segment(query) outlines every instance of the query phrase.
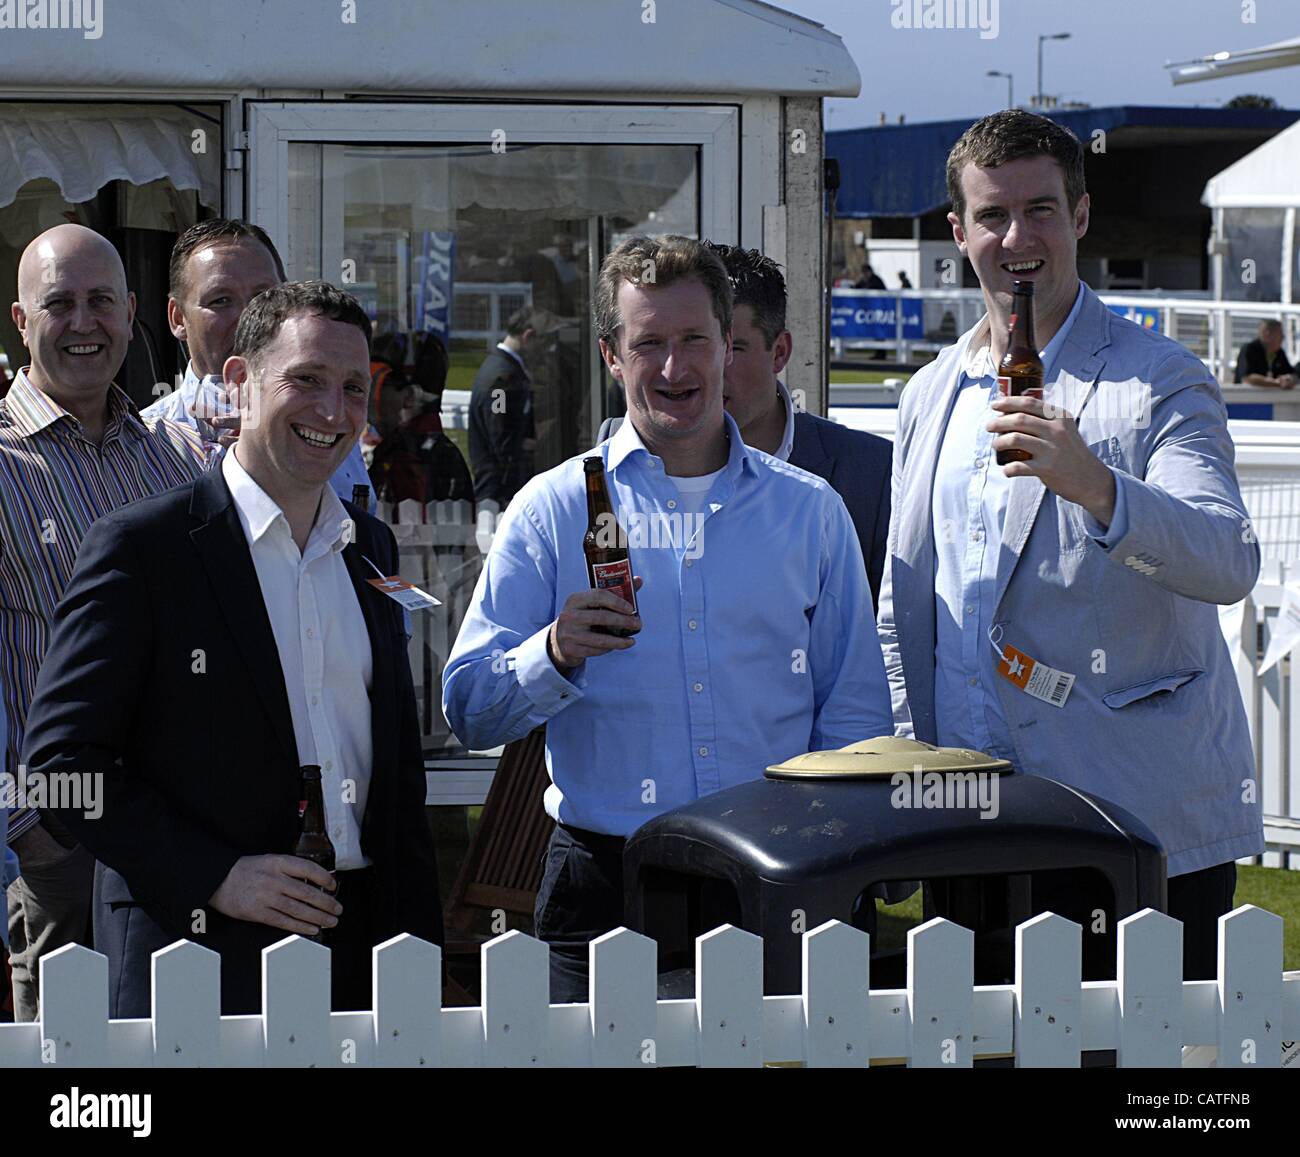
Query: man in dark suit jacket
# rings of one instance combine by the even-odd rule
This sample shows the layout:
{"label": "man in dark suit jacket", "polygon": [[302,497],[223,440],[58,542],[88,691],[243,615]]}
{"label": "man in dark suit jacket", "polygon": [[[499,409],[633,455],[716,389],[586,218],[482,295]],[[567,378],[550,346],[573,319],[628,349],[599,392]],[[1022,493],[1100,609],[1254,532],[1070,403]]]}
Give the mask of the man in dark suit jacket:
{"label": "man in dark suit jacket", "polygon": [[482,363],[473,382],[468,419],[468,441],[476,502],[493,501],[503,510],[518,489],[533,475],[533,454],[536,438],[531,378],[525,365],[525,353],[537,337],[539,322],[532,308],[525,305],[508,319],[506,336]]}
{"label": "man in dark suit jacket", "polygon": [[[59,609],[29,717],[24,753],[29,773],[99,775],[102,815],[60,808],[58,816],[96,856],[95,943],[110,960],[111,1016],[149,1016],[151,953],[185,937],[221,953],[223,1013],[260,1012],[260,951],[289,934],[325,932],[332,950],[334,1008],[369,1007],[369,956],[372,945],[403,931],[439,942],[441,919],[434,848],[426,818],[423,764],[401,607],[368,580],[395,574],[399,559],[393,535],[380,521],[338,499],[327,483],[364,428],[369,384],[369,322],[356,300],[321,282],[280,285],[256,297],[242,316],[224,378],[245,415],[236,448],[199,481],[118,509],[88,534]],[[298,835],[301,765],[320,765],[327,829],[337,854],[336,874],[289,854]]]}
{"label": "man in dark suit jacket", "polygon": [[[786,327],[786,287],[778,265],[755,250],[708,243],[727,268],[736,295],[733,316],[733,359],[725,372],[724,397],[726,408],[738,425],[746,444],[774,455],[826,480],[844,501],[858,535],[875,606],[877,602],[886,552],[890,510],[892,444],[884,438],[850,429],[802,410],[777,376],[790,361],[793,339]],[[622,419],[606,419],[597,438],[601,442],[616,430]]]}

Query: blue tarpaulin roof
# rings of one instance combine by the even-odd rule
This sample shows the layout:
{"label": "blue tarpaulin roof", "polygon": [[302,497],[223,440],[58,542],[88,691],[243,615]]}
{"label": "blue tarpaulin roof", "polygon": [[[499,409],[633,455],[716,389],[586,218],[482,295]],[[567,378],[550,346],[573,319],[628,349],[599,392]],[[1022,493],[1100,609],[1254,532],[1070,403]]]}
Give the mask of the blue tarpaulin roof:
{"label": "blue tarpaulin roof", "polygon": [[[964,119],[906,125],[888,125],[828,132],[825,153],[839,161],[840,183],[835,212],[841,217],[919,216],[948,203],[945,175],[946,154],[974,120]],[[1186,108],[1182,107],[1115,106],[1046,113],[1054,120],[1072,130],[1087,147],[1097,129],[1107,132],[1130,128],[1225,130],[1282,130],[1300,118],[1300,110]]]}

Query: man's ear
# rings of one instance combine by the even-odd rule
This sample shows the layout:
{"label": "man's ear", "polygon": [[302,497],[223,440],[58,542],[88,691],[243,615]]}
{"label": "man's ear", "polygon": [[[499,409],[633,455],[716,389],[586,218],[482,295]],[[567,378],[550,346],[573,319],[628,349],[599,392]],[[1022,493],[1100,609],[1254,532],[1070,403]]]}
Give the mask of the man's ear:
{"label": "man's ear", "polygon": [[967,239],[962,219],[956,213],[950,212],[946,217],[952,229],[953,238],[963,256],[967,256]]}
{"label": "man's ear", "polygon": [[25,311],[20,301],[14,301],[11,305],[11,319],[19,332],[26,346],[26,316]]}
{"label": "man's ear", "polygon": [[614,350],[610,342],[603,338],[598,341],[602,357],[611,375],[622,384],[622,371],[617,359],[618,355]]}
{"label": "man's ear", "polygon": [[780,333],[772,346],[773,374],[781,374],[791,358],[793,346],[792,334],[787,330]]}
{"label": "man's ear", "polygon": [[251,375],[249,361],[245,357],[232,355],[223,363],[222,374],[230,401],[238,408],[242,408],[244,400],[251,388]]}
{"label": "man's ear", "polygon": [[1087,231],[1090,219],[1090,194],[1084,193],[1075,209],[1074,219],[1076,239],[1082,239]]}
{"label": "man's ear", "polygon": [[174,297],[169,295],[166,310],[168,326],[173,336],[178,340],[188,344],[188,337],[183,313],[180,305]]}

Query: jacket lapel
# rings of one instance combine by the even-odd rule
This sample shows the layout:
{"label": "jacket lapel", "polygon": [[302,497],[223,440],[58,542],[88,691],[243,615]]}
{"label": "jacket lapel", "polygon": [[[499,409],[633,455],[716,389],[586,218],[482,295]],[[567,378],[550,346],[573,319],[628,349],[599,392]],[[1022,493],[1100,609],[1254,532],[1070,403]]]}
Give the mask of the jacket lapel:
{"label": "jacket lapel", "polygon": [[231,496],[220,469],[215,467],[195,482],[190,514],[201,522],[190,534],[209,579],[216,605],[245,664],[257,700],[267,712],[277,739],[295,769],[298,764],[298,750],[278,651],[250,551]]}
{"label": "jacket lapel", "polygon": [[828,480],[834,470],[835,460],[827,451],[820,432],[818,423],[805,413],[796,412],[794,419],[794,434],[789,463]]}
{"label": "jacket lapel", "polygon": [[[1055,374],[1045,392],[1078,421],[1090,399],[1105,362],[1100,353],[1109,343],[1109,310],[1085,284],[1083,302],[1074,324],[1057,358]],[[1012,575],[1021,558],[1046,492],[1044,484],[1037,477],[1019,477],[1012,480],[1004,522],[998,563],[995,607],[1000,605]]]}

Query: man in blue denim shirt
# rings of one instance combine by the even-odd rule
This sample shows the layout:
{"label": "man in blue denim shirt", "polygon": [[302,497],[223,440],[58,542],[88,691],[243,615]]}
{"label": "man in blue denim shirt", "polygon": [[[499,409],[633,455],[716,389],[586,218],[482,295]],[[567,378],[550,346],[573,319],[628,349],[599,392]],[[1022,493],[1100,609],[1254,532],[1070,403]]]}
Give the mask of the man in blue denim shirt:
{"label": "man in blue denim shirt", "polygon": [[766,766],[805,751],[832,748],[892,732],[889,700],[861,549],[844,503],[825,481],[746,445],[722,404],[723,374],[731,353],[732,288],[721,261],[699,242],[678,236],[624,241],[604,262],[596,290],[596,326],[605,363],[626,391],[630,420],[597,449],[640,585],[638,613],[609,590],[592,590],[581,543],[589,521],[580,456],[527,482],[506,511],[444,674],[444,709],[454,733],[473,749],[508,742],[545,723],[550,779],[544,806],[557,821],[536,906],[537,936],[551,944],[552,1001],[586,1000],[588,941],[622,923],[622,845],[648,819],[699,797],[759,777]]}

